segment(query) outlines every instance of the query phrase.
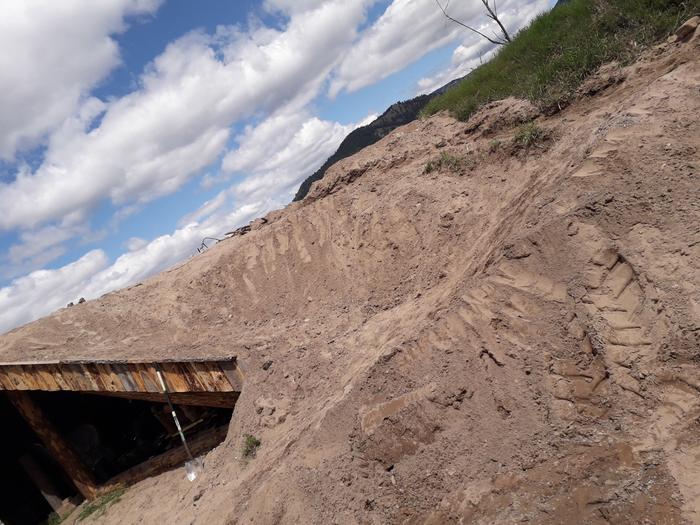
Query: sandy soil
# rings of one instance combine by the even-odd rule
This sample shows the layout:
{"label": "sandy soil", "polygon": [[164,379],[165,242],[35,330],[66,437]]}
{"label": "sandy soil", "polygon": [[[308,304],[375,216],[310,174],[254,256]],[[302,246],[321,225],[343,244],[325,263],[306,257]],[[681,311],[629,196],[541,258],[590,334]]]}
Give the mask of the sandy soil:
{"label": "sandy soil", "polygon": [[[690,42],[660,45],[629,68],[608,67],[582,90],[580,100],[555,116],[537,118],[549,138],[525,148],[512,142],[518,121],[532,117],[532,108],[514,99],[491,106],[465,124],[441,115],[400,128],[377,144],[335,165],[306,199],[255,223],[250,232],[223,242],[185,264],[133,288],[68,309],[2,337],[1,358],[237,355],[247,377],[226,442],[205,457],[205,475],[190,484],[181,469],[139,483],[98,520],[107,524],[307,523],[311,524],[576,523],[700,523],[700,193],[698,170],[700,162],[700,29]],[[457,169],[424,170],[443,151],[462,158]],[[242,436],[249,432],[263,441],[255,459],[241,458]]]}

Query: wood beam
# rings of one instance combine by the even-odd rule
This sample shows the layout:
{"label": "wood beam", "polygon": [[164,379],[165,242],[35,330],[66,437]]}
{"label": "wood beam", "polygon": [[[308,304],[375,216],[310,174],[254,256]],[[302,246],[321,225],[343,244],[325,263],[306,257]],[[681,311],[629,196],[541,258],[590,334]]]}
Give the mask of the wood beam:
{"label": "wood beam", "polygon": [[47,502],[57,514],[63,505],[63,500],[59,495],[59,491],[56,487],[51,478],[30,454],[25,454],[17,460],[26,473],[34,483],[36,487],[42,494]]}
{"label": "wood beam", "polygon": [[[182,445],[154,457],[123,472],[110,479],[100,490],[105,493],[121,486],[128,486],[181,465],[188,459],[187,453]],[[188,443],[192,453],[195,457],[208,451],[221,443],[226,437],[228,430],[228,424],[204,431],[192,437],[188,437]]]}
{"label": "wood beam", "polygon": [[243,374],[235,361],[138,363],[77,362],[65,363],[0,363],[0,390],[34,390],[57,391],[61,390],[95,392],[132,392],[159,393],[161,389],[155,371],[160,368],[173,393],[214,392],[242,391]]}
{"label": "wood beam", "polygon": [[[192,392],[190,393],[171,393],[170,396],[173,403],[177,405],[181,405],[198,406],[216,408],[233,408],[239,396],[239,392]],[[163,393],[131,392],[81,392],[81,393],[111,397],[148,401],[162,403],[167,403]]]}
{"label": "wood beam", "polygon": [[6,394],[19,413],[26,421],[32,429],[40,438],[51,454],[57,460],[76,487],[86,499],[93,499],[98,493],[97,483],[91,471],[83,464],[73,446],[62,437],[56,427],[51,423],[38,406],[34,402],[29,394],[24,391],[7,391]]}

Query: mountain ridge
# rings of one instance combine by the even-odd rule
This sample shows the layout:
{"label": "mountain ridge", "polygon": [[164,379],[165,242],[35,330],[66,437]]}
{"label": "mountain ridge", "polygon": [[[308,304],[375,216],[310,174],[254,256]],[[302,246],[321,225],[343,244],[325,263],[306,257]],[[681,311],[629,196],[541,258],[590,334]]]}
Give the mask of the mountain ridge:
{"label": "mountain ridge", "polygon": [[300,201],[308,194],[313,183],[323,178],[328,168],[337,162],[354,154],[366,147],[375,143],[398,127],[409,123],[417,118],[422,110],[431,99],[447,91],[466,77],[459,77],[449,82],[431,93],[419,95],[411,99],[397,102],[388,107],[383,113],[369,124],[356,128],[345,137],[334,154],[329,157],[316,171],[302,182],[292,201]]}

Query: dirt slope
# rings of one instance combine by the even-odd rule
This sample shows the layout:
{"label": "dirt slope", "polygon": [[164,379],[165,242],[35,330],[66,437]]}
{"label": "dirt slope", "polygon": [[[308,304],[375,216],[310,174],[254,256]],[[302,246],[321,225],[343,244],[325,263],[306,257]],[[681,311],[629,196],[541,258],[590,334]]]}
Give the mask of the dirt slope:
{"label": "dirt slope", "polygon": [[[700,29],[689,43],[659,46],[627,69],[608,68],[589,83],[580,101],[555,116],[537,120],[550,137],[527,147],[513,144],[514,125],[532,110],[524,103],[510,100],[486,109],[464,125],[443,115],[409,124],[356,155],[335,165],[304,201],[273,214],[247,234],[225,241],[184,265],[135,287],[61,312],[2,337],[1,357],[235,354],[246,371],[246,382],[225,443],[205,457],[206,474],[190,484],[180,469],[138,484],[100,519],[103,523],[412,523],[700,523],[700,180],[700,67]],[[424,173],[426,163],[446,151],[462,158],[454,172],[447,167]],[[263,440],[256,459],[241,459],[244,432]]]}

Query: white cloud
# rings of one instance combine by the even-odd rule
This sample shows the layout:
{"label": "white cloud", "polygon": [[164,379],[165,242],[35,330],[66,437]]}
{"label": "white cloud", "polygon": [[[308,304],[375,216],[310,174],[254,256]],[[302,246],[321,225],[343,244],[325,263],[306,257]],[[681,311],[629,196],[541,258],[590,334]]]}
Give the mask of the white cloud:
{"label": "white cloud", "polygon": [[[335,73],[329,88],[329,96],[334,97],[342,91],[352,92],[378,81],[402,69],[427,53],[462,38],[470,47],[481,38],[464,28],[446,19],[434,0],[395,0],[362,36],[345,57]],[[532,16],[532,12],[546,8],[549,0],[501,0],[498,4],[500,17],[510,32],[515,33]],[[455,18],[488,34],[493,33],[495,26],[485,17],[483,5],[478,1],[462,2],[449,3],[448,13]]]}
{"label": "white cloud", "polygon": [[321,5],[326,0],[265,0],[264,7],[267,11],[274,13],[279,12],[287,14],[298,13],[314,9]]}
{"label": "white cloud", "polygon": [[80,297],[93,276],[107,265],[107,256],[100,250],[94,250],[86,254],[78,260],[59,269],[53,270],[39,270],[31,273],[14,281],[11,286],[0,289],[0,333],[23,323],[30,321],[66,305],[70,301]]}
{"label": "white cloud", "polygon": [[243,224],[282,205],[279,201],[263,200],[237,206],[234,210],[206,217],[201,223],[193,222],[169,234],[160,236],[149,242],[136,238],[129,239],[127,244],[129,251],[120,256],[110,266],[103,250],[90,251],[78,260],[58,269],[36,271],[15,280],[8,286],[0,289],[0,333],[45,315],[79,298],[94,299],[108,292],[131,285],[174,265],[193,255],[204,237],[220,237],[231,228]]}
{"label": "white cloud", "polygon": [[484,63],[488,62],[498,50],[498,46],[496,46],[483,39],[475,39],[477,40],[469,45],[463,44],[459,45],[453,52],[450,66],[443,69],[431,77],[425,77],[420,79],[417,84],[419,89],[418,94],[430,93],[443,86],[454,79],[462,77],[466,75],[475,68]]}
{"label": "white cloud", "polygon": [[234,187],[233,192],[238,198],[251,199],[273,193],[281,196],[289,193],[298,186],[303,179],[313,173],[337,148],[340,143],[355,126],[344,126],[334,122],[324,121],[301,112],[281,112],[272,116],[255,128],[248,128],[238,140],[239,147],[225,156],[222,165],[223,170],[230,172],[242,172],[248,175],[245,180]]}
{"label": "white cloud", "polygon": [[20,233],[18,241],[10,246],[4,254],[0,254],[0,275],[6,278],[12,278],[39,269],[59,257],[65,254],[67,250],[62,243],[75,236],[93,241],[100,239],[100,233],[91,232],[85,224],[72,224],[68,223],[60,226],[51,225],[33,230],[28,230]]}
{"label": "white cloud", "polygon": [[357,124],[357,127],[360,127],[368,125],[378,118],[381,115],[378,113],[372,113],[368,115]]}
{"label": "white cloud", "polygon": [[148,241],[142,238],[138,237],[130,237],[124,244],[124,245],[128,251],[136,251],[144,247],[148,244]]}
{"label": "white cloud", "polygon": [[10,246],[8,253],[9,262],[13,264],[19,264],[41,253],[47,249],[58,245],[76,233],[68,229],[64,229],[50,226],[34,231],[25,232],[20,235],[21,242]]}
{"label": "white cloud", "polygon": [[0,91],[2,98],[0,113],[0,159],[12,159],[18,150],[35,145],[74,112],[87,92],[120,62],[118,47],[111,35],[125,30],[125,16],[153,13],[161,0],[62,0],[58,1],[34,0],[4,0],[0,5]]}
{"label": "white cloud", "polygon": [[210,216],[226,204],[228,195],[228,191],[221,191],[213,198],[207,201],[196,210],[193,212],[184,216],[178,223],[181,226],[199,222]]}
{"label": "white cloud", "polygon": [[215,35],[191,34],[171,44],[142,77],[139,90],[107,105],[99,126],[91,130],[87,126],[100,110],[100,105],[93,101],[86,102],[83,112],[65,122],[52,138],[43,163],[34,173],[20,172],[14,182],[0,185],[0,207],[5,211],[0,218],[0,229],[25,228],[62,219],[71,214],[84,219],[101,200],[108,198],[116,204],[143,203],[176,190],[187,180],[217,159],[228,139],[229,127],[233,122],[254,112],[269,111],[295,100],[299,107],[315,96],[323,80],[335,64],[339,55],[355,37],[357,26],[364,18],[364,3],[335,0],[291,19],[284,32],[260,27],[245,34],[236,28],[223,28]]}
{"label": "white cloud", "polygon": [[[336,72],[329,88],[329,95],[334,97],[343,90],[351,92],[376,82],[401,69],[433,49],[443,46],[459,37],[463,31],[457,26],[447,21],[433,0],[394,0],[386,10],[362,36],[345,57]],[[466,20],[477,18],[480,12],[477,2],[458,2],[450,9],[453,16]]]}
{"label": "white cloud", "polygon": [[[418,94],[429,93],[443,86],[452,80],[465,76],[473,69],[490,60],[499,48],[476,34],[468,32],[464,35],[463,42],[453,52],[450,66],[429,77],[421,78],[418,82]],[[509,2],[499,2],[499,15],[512,36],[522,29],[536,16],[549,8],[550,0],[529,0],[521,3]]]}

